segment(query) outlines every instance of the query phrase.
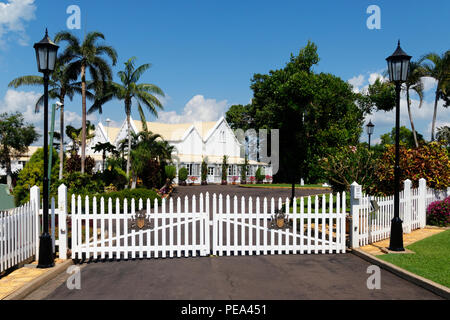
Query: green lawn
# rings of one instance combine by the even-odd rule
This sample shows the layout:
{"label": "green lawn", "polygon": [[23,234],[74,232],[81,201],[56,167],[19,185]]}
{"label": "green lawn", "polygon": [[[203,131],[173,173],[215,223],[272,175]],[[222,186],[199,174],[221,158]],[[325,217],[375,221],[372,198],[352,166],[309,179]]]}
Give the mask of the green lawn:
{"label": "green lawn", "polygon": [[416,254],[392,254],[381,256],[380,258],[418,275],[448,287],[450,287],[450,230],[447,231],[417,242],[407,247],[407,248]]}

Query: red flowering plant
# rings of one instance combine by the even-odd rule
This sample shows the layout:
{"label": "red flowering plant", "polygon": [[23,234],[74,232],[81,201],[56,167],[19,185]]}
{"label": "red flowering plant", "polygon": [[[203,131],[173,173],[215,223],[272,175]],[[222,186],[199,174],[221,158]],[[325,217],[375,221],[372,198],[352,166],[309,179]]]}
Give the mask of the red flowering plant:
{"label": "red flowering plant", "polygon": [[269,175],[265,175],[267,176],[265,177],[267,182],[270,184],[272,182],[273,178],[273,177]]}
{"label": "red flowering plant", "polygon": [[234,176],[233,175],[232,180],[233,185],[237,183],[236,182],[240,179],[239,178],[238,176]]}
{"label": "red flowering plant", "polygon": [[252,176],[248,179],[250,179],[251,184],[254,184],[256,180],[256,177],[254,176]]}
{"label": "red flowering plant", "polygon": [[198,179],[198,177],[194,176],[192,176],[189,178],[191,182],[191,185],[195,183]]}
{"label": "red flowering plant", "polygon": [[450,225],[450,197],[448,197],[442,201],[437,201],[430,204],[427,210],[427,224],[435,226],[445,227]]}

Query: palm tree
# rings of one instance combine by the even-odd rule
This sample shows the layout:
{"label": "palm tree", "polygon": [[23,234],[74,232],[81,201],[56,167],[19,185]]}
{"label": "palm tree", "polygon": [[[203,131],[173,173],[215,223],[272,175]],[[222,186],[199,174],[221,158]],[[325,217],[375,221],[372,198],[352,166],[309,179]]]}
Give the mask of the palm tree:
{"label": "palm tree", "polygon": [[110,66],[103,56],[104,54],[111,59],[114,66],[117,60],[117,54],[114,48],[110,46],[97,44],[97,40],[105,38],[103,34],[99,32],[91,32],[86,35],[82,44],[76,36],[69,32],[61,31],[55,37],[55,44],[65,40],[68,44],[61,56],[62,61],[68,64],[68,69],[73,73],[80,75],[81,79],[82,109],[82,130],[81,165],[81,173],[85,173],[86,143],[87,139],[86,126],[86,115],[87,81],[86,73],[89,72],[92,79],[92,85],[96,87],[97,91],[101,90],[102,84],[112,80],[112,71]]}
{"label": "palm tree", "polygon": [[93,148],[95,152],[102,153],[102,162],[103,172],[105,171],[106,155],[107,152],[114,155],[117,155],[118,153],[115,146],[108,142],[104,143],[98,142]]}
{"label": "palm tree", "polygon": [[[58,99],[61,104],[60,109],[60,131],[64,133],[64,104],[67,96],[72,101],[75,94],[82,94],[81,82],[76,82],[78,76],[71,70],[58,58],[56,62],[55,70],[51,75],[49,82],[50,89],[49,92],[49,97],[53,99]],[[9,87],[17,88],[23,86],[42,86],[44,81],[42,76],[37,76],[29,75],[16,78],[9,83]],[[64,139],[61,135],[59,151],[60,163],[63,163],[64,149]],[[35,107],[35,113],[39,112],[40,108],[44,102],[44,94],[37,101]],[[86,91],[86,96],[89,100],[93,100],[94,97],[90,91]],[[63,177],[63,166],[60,166],[59,177],[60,181]]]}
{"label": "palm tree", "polygon": [[410,90],[416,92],[419,97],[420,101],[419,108],[422,106],[424,97],[423,92],[423,84],[421,80],[424,73],[423,69],[419,62],[410,62],[410,71],[406,82],[405,83],[405,88],[407,99],[407,107],[412,130],[415,144],[418,149],[419,145],[414,124],[411,111],[411,107]]}
{"label": "palm tree", "polygon": [[449,92],[445,92],[449,86],[450,78],[450,49],[443,54],[439,55],[435,53],[430,53],[424,56],[420,61],[424,70],[424,76],[433,77],[437,82],[433,119],[432,126],[432,134],[431,138],[433,142],[435,139],[436,122],[438,101],[446,94]]}
{"label": "palm tree", "polygon": [[[125,64],[125,70],[118,72],[121,82],[121,84],[111,82],[107,85],[108,89],[104,91],[104,95],[96,101],[89,111],[89,113],[97,111],[102,112],[102,105],[107,102],[113,99],[123,100],[125,104],[125,112],[127,117],[128,137],[128,155],[126,173],[128,177],[130,173],[131,163],[131,109],[133,99],[136,100],[138,109],[142,119],[145,119],[142,104],[146,106],[150,113],[157,117],[157,107],[163,109],[161,102],[153,95],[155,94],[164,97],[163,91],[157,85],[144,83],[138,84],[138,82],[143,73],[152,66],[149,64],[145,64],[135,68],[134,62],[136,58],[132,56]],[[144,127],[145,130],[146,123]]]}

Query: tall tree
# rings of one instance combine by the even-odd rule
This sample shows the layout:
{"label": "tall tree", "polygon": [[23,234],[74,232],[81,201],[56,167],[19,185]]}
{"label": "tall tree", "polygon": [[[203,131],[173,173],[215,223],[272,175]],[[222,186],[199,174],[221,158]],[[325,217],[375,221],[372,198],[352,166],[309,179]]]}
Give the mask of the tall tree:
{"label": "tall tree", "polygon": [[141,77],[151,66],[151,64],[144,64],[136,68],[135,63],[136,58],[132,56],[125,64],[125,70],[117,72],[122,84],[116,83],[111,81],[104,93],[94,104],[90,109],[89,113],[97,111],[102,112],[102,105],[107,102],[113,99],[123,100],[125,105],[125,111],[127,119],[128,135],[128,151],[127,168],[126,172],[129,177],[131,166],[131,113],[133,100],[137,101],[137,107],[142,119],[145,119],[144,112],[142,106],[143,104],[152,115],[157,116],[157,108],[164,109],[161,103],[155,95],[158,95],[164,97],[164,92],[157,86],[153,84],[143,83],[138,83]]}
{"label": "tall tree", "polygon": [[102,164],[103,172],[105,171],[106,155],[108,153],[113,154],[115,157],[118,153],[118,151],[117,151],[115,146],[108,142],[104,143],[98,142],[94,147],[94,152],[101,153],[102,153]]}
{"label": "tall tree", "polygon": [[28,125],[24,124],[24,118],[20,113],[12,114],[2,113],[4,114],[0,114],[0,165],[6,169],[7,181],[8,186],[11,190],[12,184],[12,171],[11,167],[13,159],[17,158],[27,152],[29,146],[38,139],[39,135],[36,131],[33,125]]}
{"label": "tall tree", "polygon": [[[60,131],[64,133],[64,105],[67,96],[72,101],[75,94],[82,94],[82,87],[81,82],[76,81],[78,76],[74,70],[67,67],[58,57],[54,72],[50,75],[49,85],[51,89],[49,91],[49,97],[53,99],[58,99],[61,104],[60,109]],[[21,86],[42,86],[44,81],[42,76],[36,76],[31,75],[19,77],[9,83],[9,87],[17,88]],[[63,163],[64,151],[64,140],[62,135],[60,139],[59,153],[60,163]],[[40,108],[44,102],[44,94],[36,101],[35,111],[39,112]],[[87,99],[92,100],[94,97],[91,92],[87,90],[86,95]],[[63,178],[63,167],[61,164],[59,174],[59,180]]]}
{"label": "tall tree", "polygon": [[68,68],[71,73],[75,73],[80,76],[81,80],[82,108],[82,133],[81,168],[81,173],[85,173],[86,143],[87,139],[86,124],[86,118],[87,112],[86,108],[87,88],[87,79],[86,75],[89,71],[93,85],[98,89],[103,87],[104,83],[112,80],[112,72],[111,67],[107,61],[102,57],[107,55],[115,66],[117,59],[117,53],[113,47],[96,43],[100,39],[105,39],[104,35],[99,32],[91,32],[86,35],[82,43],[75,35],[69,32],[64,31],[58,33],[55,37],[56,44],[62,41],[67,42],[67,46],[61,55],[61,59],[64,63],[68,63]]}
{"label": "tall tree", "polygon": [[441,55],[435,53],[430,53],[424,56],[420,61],[424,70],[424,76],[433,77],[437,82],[435,97],[435,101],[433,117],[431,139],[433,141],[435,140],[435,136],[436,122],[438,107],[438,103],[441,98],[445,100],[445,96],[449,95],[448,89],[450,86],[450,49]]}
{"label": "tall tree", "polygon": [[410,90],[413,90],[419,97],[420,101],[419,106],[420,109],[422,105],[424,96],[423,93],[423,84],[421,79],[424,73],[424,69],[422,67],[419,62],[410,62],[410,70],[405,86],[408,113],[411,125],[411,128],[413,135],[416,148],[418,148],[419,144],[413,120],[411,111],[411,107]]}

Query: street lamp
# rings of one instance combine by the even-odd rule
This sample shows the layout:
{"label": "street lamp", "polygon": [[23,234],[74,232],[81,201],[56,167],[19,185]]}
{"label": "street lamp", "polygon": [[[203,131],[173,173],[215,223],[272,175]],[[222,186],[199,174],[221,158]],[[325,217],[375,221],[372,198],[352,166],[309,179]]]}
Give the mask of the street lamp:
{"label": "street lamp", "polygon": [[370,121],[367,125],[367,132],[369,139],[369,151],[371,148],[371,136],[373,135],[374,131],[374,127],[375,127],[373,123]]}
{"label": "street lamp", "polygon": [[39,72],[43,73],[44,83],[44,168],[43,191],[43,224],[44,226],[42,235],[40,236],[39,249],[38,268],[50,268],[54,266],[54,259],[52,249],[52,240],[49,231],[48,215],[49,207],[49,191],[48,168],[48,85],[50,73],[54,71],[55,68],[57,52],[59,47],[48,37],[47,28],[44,38],[38,43],[34,44],[34,48],[36,52],[36,58]]}
{"label": "street lamp", "polygon": [[394,171],[395,181],[394,192],[395,192],[394,199],[394,217],[392,221],[390,243],[389,251],[405,251],[403,244],[403,234],[402,221],[399,216],[400,206],[400,166],[399,162],[400,158],[399,147],[400,121],[400,98],[401,84],[405,82],[407,79],[409,71],[409,65],[412,57],[408,55],[401,49],[399,40],[397,50],[389,57],[387,59],[390,81],[395,83],[396,89],[396,137],[395,144],[396,148],[395,153],[395,166]]}

